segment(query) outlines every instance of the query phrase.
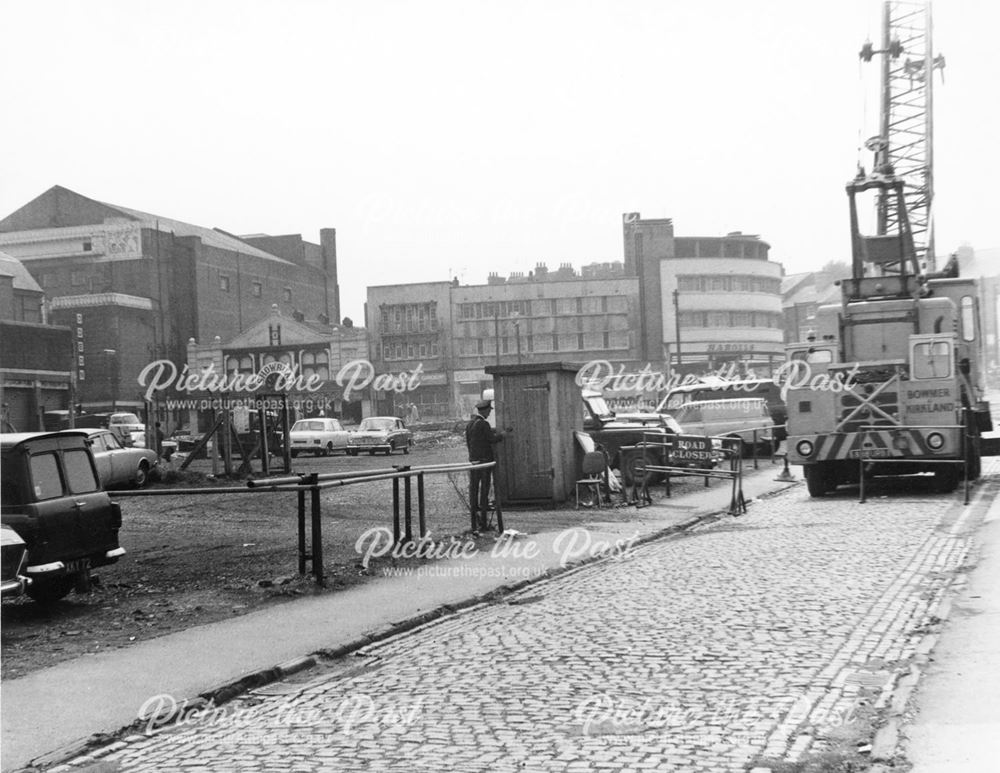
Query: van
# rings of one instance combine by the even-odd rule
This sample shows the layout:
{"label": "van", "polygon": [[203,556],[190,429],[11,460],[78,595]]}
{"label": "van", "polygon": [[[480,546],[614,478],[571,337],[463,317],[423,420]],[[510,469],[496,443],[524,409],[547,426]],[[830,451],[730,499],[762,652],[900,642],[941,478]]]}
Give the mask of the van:
{"label": "van", "polygon": [[27,547],[28,558],[24,573],[30,581],[25,592],[36,601],[46,603],[57,601],[75,588],[83,589],[89,586],[90,569],[115,563],[125,552],[117,539],[122,521],[120,506],[103,490],[85,429],[53,433],[0,434],[0,510],[2,521],[19,535]]}
{"label": "van", "polygon": [[729,400],[747,398],[763,398],[766,402],[774,427],[773,433],[776,441],[781,441],[786,438],[787,408],[782,398],[780,386],[770,379],[732,380],[717,379],[678,387],[670,390],[657,406],[656,411],[675,416],[682,406],[688,402],[699,401]]}
{"label": "van", "polygon": [[672,414],[686,434],[720,437],[741,438],[743,455],[747,456],[756,451],[769,451],[773,437],[774,424],[765,400],[761,398],[735,398],[714,400],[688,401]]}

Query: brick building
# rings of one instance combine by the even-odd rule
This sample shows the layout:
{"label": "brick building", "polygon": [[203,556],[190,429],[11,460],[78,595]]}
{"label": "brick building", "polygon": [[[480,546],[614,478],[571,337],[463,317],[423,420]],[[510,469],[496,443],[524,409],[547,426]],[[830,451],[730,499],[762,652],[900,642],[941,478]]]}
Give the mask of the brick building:
{"label": "brick building", "polygon": [[71,329],[47,323],[42,289],[22,264],[9,255],[0,252],[0,431],[33,431],[43,429],[45,412],[69,410],[73,400],[72,364],[74,356]]}
{"label": "brick building", "polygon": [[319,246],[302,240],[300,236],[255,236],[243,239],[229,233],[91,199],[57,185],[0,221],[0,247],[23,262],[64,322],[75,327],[79,348],[75,355],[86,408],[107,408],[113,399],[124,407],[141,408],[141,392],[135,378],[146,362],[165,358],[182,365],[187,359],[187,340],[229,340],[268,313],[274,303],[289,317],[329,322],[340,316],[334,230],[324,228]]}
{"label": "brick building", "polygon": [[[189,341],[187,347],[188,372],[199,373],[210,367],[213,373],[237,376],[260,374],[278,363],[295,375],[286,391],[293,419],[308,416],[326,415],[356,422],[371,412],[368,389],[350,390],[352,383],[357,383],[368,374],[366,329],[342,325],[328,325],[285,317],[275,303],[269,315],[253,323],[243,332],[228,341],[217,337],[206,342]],[[209,427],[208,412],[190,402],[221,395],[196,392],[177,398],[190,406],[179,413],[178,423],[205,431]],[[249,398],[268,389],[264,388],[255,392],[226,391],[225,397],[238,399]],[[301,388],[314,375],[316,388]]]}
{"label": "brick building", "polygon": [[487,365],[559,361],[584,363],[597,358],[632,367],[641,360],[637,331],[642,329],[637,299],[639,280],[626,274],[622,263],[598,263],[583,267],[579,272],[567,263],[552,272],[541,262],[532,271],[503,277],[492,273],[485,285],[460,285],[457,281],[369,287],[366,309],[370,356],[377,371],[395,372],[422,368],[420,386],[412,392],[375,395],[380,411],[403,414],[407,403],[413,402],[422,416],[466,416],[493,379],[484,372]]}

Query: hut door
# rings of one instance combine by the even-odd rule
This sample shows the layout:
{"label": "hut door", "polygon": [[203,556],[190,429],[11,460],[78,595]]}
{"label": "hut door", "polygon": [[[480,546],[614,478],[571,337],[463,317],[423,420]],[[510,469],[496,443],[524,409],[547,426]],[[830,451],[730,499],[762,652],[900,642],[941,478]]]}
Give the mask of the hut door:
{"label": "hut door", "polygon": [[499,449],[500,469],[499,474],[504,484],[503,492],[507,501],[539,499],[551,499],[553,492],[553,471],[549,406],[550,386],[545,378],[537,373],[505,377],[502,398],[502,414],[498,416],[498,426],[504,430],[511,428]]}

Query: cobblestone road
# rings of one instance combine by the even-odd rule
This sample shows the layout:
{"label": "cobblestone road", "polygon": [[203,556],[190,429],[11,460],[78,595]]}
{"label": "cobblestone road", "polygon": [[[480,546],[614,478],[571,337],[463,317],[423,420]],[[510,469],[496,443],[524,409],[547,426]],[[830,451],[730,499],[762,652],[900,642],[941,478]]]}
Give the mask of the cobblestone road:
{"label": "cobblestone road", "polygon": [[736,771],[815,758],[868,731],[872,711],[885,704],[896,678],[906,672],[933,610],[966,558],[970,532],[999,483],[995,474],[974,490],[974,505],[963,509],[960,498],[905,492],[859,504],[851,493],[810,501],[802,486],[752,505],[746,517],[726,519],[680,537],[645,545],[625,555],[528,588],[502,604],[473,609],[364,651],[349,670],[297,686],[295,694],[253,698],[225,705],[199,723],[132,738],[103,757],[126,771],[195,770],[528,770],[532,771],[629,770]]}

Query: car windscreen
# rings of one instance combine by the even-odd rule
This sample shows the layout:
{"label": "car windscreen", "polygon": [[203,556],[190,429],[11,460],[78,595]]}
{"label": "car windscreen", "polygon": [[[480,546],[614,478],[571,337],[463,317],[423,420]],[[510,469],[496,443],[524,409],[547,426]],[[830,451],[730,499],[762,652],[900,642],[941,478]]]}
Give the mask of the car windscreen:
{"label": "car windscreen", "polygon": [[363,419],[360,425],[360,430],[365,431],[392,430],[395,426],[395,421],[391,419]]}
{"label": "car windscreen", "polygon": [[696,405],[689,405],[681,406],[673,415],[675,420],[682,426],[686,423],[693,422],[697,422],[702,420],[701,411],[701,407]]}

